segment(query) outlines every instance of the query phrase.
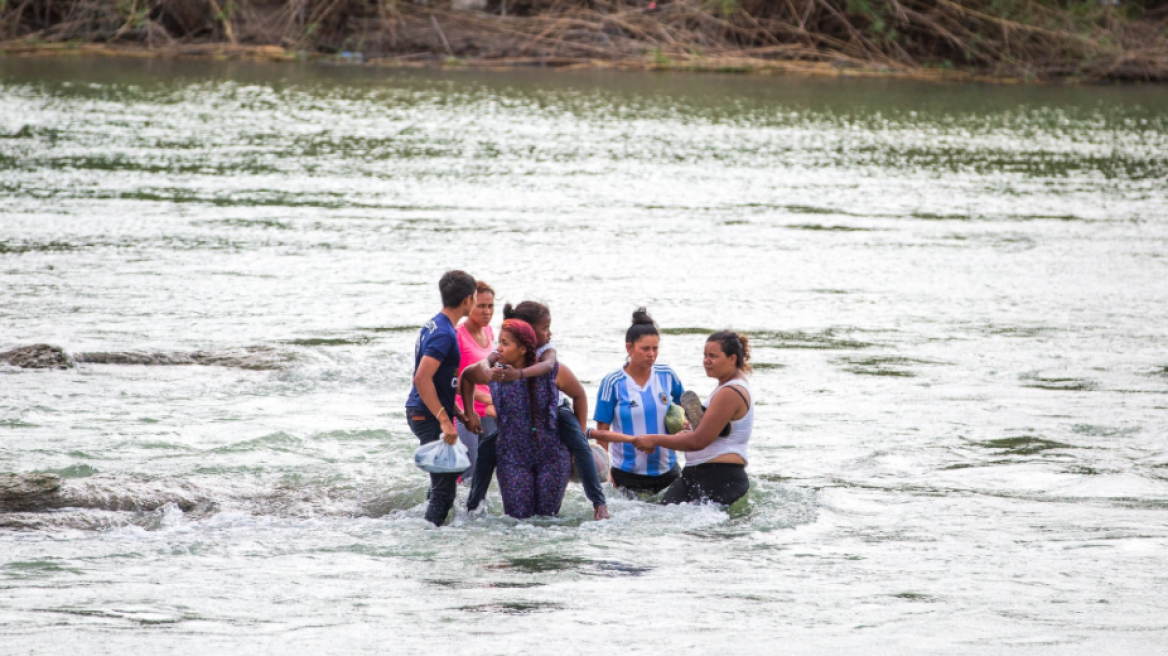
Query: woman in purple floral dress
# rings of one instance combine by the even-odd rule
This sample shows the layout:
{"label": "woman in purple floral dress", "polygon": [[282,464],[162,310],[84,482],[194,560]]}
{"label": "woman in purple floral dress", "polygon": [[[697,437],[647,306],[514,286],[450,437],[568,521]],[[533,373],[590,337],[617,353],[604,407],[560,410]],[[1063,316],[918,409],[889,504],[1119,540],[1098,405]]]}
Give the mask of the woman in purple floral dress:
{"label": "woman in purple floral dress", "polygon": [[[526,518],[535,515],[553,516],[558,513],[569,478],[571,463],[569,452],[560,440],[557,431],[557,409],[560,389],[577,400],[585,396],[583,388],[567,368],[557,364],[551,375],[506,382],[490,382],[489,364],[485,361],[464,370],[459,386],[465,402],[473,400],[474,384],[489,384],[496,410],[498,425],[497,452],[498,456],[497,477],[506,515],[517,518]],[[522,320],[509,319],[503,323],[499,336],[499,363],[522,369],[535,363],[536,336],[532,327]],[[481,430],[477,416],[468,411],[467,427],[474,432]]]}

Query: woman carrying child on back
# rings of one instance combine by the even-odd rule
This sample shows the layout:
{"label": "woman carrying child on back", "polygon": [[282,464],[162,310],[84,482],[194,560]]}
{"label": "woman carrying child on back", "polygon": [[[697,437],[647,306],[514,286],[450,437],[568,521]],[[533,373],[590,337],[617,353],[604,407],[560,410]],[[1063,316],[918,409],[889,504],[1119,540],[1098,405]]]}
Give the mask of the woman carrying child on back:
{"label": "woman carrying child on back", "polygon": [[[594,518],[598,520],[610,518],[591,450],[581,428],[587,423],[588,400],[582,392],[579,397],[567,391],[567,398],[560,394],[557,409],[559,438],[572,455],[584,487],[585,494],[594,507]],[[558,362],[555,348],[551,341],[551,314],[546,305],[532,301],[525,301],[515,306],[505,305],[503,312],[505,320],[516,319],[531,325],[536,335],[535,362],[529,366],[504,363],[502,367],[490,370],[491,380],[495,382],[512,382],[547,376],[554,376]],[[495,466],[495,450],[497,446],[488,433],[484,432],[473,474],[474,482],[466,504],[469,510],[475,510],[486,495]],[[560,365],[557,374],[566,380],[569,386],[579,387],[579,383],[567,367]],[[498,358],[493,355],[487,361],[493,368]]]}
{"label": "woman carrying child on back", "polygon": [[[491,381],[491,365],[486,360],[464,370],[458,387],[467,408],[467,427],[474,432],[481,432],[480,419],[472,408],[475,384],[489,384],[497,415],[498,433],[495,443],[499,484],[506,515],[521,519],[536,515],[553,516],[558,514],[570,473],[571,462],[568,450],[559,440],[557,411],[560,389],[575,399],[585,399],[584,390],[570,373],[565,376],[559,365],[553,364],[549,374],[510,382]],[[518,369],[525,369],[536,364],[537,334],[527,322],[511,318],[504,321],[500,333],[497,354],[499,363]],[[476,472],[475,485],[482,480]]]}

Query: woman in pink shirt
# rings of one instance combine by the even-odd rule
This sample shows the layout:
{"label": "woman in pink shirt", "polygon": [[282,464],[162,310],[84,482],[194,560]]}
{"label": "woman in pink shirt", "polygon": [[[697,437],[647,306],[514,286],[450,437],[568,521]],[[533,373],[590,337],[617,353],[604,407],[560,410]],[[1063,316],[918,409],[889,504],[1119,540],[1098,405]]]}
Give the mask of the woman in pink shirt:
{"label": "woman in pink shirt", "polygon": [[[493,317],[495,294],[494,290],[483,281],[477,281],[477,303],[467,318],[456,330],[460,352],[459,375],[468,367],[478,363],[495,351],[495,338],[490,323]],[[491,438],[497,431],[496,416],[489,389],[486,385],[477,385],[474,396],[474,409],[482,421],[482,439]],[[471,466],[463,475],[464,481],[472,476],[477,457],[481,436],[470,431],[460,422],[457,426],[460,441],[467,447]],[[460,395],[455,401],[461,410],[463,402]]]}

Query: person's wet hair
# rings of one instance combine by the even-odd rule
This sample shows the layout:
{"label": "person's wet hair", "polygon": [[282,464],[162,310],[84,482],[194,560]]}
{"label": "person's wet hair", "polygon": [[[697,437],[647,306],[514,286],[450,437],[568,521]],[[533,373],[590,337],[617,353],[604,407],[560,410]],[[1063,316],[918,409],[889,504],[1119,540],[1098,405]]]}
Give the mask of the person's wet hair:
{"label": "person's wet hair", "polygon": [[534,327],[540,324],[544,321],[550,318],[550,310],[546,305],[533,301],[528,300],[513,306],[509,303],[505,304],[503,310],[503,315],[504,319],[518,319],[523,321]]}
{"label": "person's wet hair", "polygon": [[715,342],[719,344],[724,354],[728,357],[732,355],[736,357],[736,367],[741,371],[749,373],[751,369],[749,362],[751,354],[748,336],[733,331],[723,330],[712,334],[707,339],[707,343]]}
{"label": "person's wet hair", "polygon": [[488,293],[494,296],[496,295],[495,290],[488,284],[485,281],[479,280],[476,283],[476,290],[477,294],[481,295],[485,293]]}
{"label": "person's wet hair", "polygon": [[456,308],[462,303],[464,299],[475,294],[477,284],[474,278],[464,271],[458,270],[446,271],[439,281],[439,287],[444,307],[451,308]]}
{"label": "person's wet hair", "polygon": [[630,344],[634,344],[644,337],[651,335],[659,336],[659,331],[655,322],[644,307],[640,307],[632,314],[632,323],[626,332],[626,343]]}
{"label": "person's wet hair", "polygon": [[[522,368],[533,366],[536,362],[536,340],[534,328],[525,320],[514,317],[506,317],[500,332],[505,332],[525,348],[524,362]],[[540,420],[540,414],[537,406],[536,383],[537,378],[527,378],[526,381],[530,418],[533,429],[537,426]],[[555,424],[549,424],[551,429],[555,430]],[[507,308],[511,308],[508,303]]]}

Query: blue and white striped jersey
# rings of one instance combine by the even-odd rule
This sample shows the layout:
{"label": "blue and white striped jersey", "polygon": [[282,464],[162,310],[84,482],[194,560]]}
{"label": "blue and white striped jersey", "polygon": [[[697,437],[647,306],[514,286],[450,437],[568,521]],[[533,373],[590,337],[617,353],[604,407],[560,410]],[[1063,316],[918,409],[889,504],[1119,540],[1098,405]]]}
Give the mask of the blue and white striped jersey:
{"label": "blue and white striped jersey", "polygon": [[[611,425],[613,431],[632,436],[648,434],[665,434],[664,418],[671,402],[679,404],[684,388],[674,371],[666,365],[654,365],[651,375],[644,388],[639,387],[623,368],[608,374],[602,381],[593,420]],[[613,467],[629,473],[653,476],[665,474],[678,463],[675,451],[658,447],[651,455],[640,452],[630,443],[610,443],[609,449]]]}

